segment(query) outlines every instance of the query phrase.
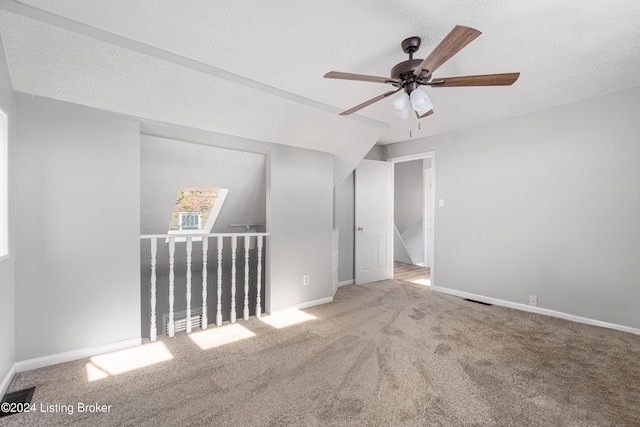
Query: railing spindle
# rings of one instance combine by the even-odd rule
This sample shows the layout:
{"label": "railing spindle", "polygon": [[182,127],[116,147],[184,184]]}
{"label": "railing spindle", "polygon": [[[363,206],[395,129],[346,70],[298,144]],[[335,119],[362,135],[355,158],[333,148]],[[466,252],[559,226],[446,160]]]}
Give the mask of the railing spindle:
{"label": "railing spindle", "polygon": [[245,263],[244,274],[245,283],[244,286],[244,302],[243,319],[248,321],[249,317],[249,301],[248,297],[249,287],[249,258],[250,240],[250,236],[245,236],[244,239]]}
{"label": "railing spindle", "polygon": [[235,324],[236,320],[236,266],[237,239],[235,235],[231,237],[232,263],[232,269],[231,292],[231,303],[230,322]]}
{"label": "railing spindle", "polygon": [[262,254],[263,240],[263,236],[257,236],[257,283],[256,306],[255,315],[257,318],[261,317],[261,286],[262,264]]}
{"label": "railing spindle", "polygon": [[192,332],[191,317],[191,284],[192,274],[191,269],[192,247],[192,237],[188,236],[186,240],[186,332],[187,334]]}
{"label": "railing spindle", "polygon": [[202,285],[202,310],[201,325],[201,329],[207,329],[208,322],[207,311],[207,263],[208,241],[208,237],[203,237],[202,243],[203,257],[203,267],[202,276],[203,280]]}
{"label": "railing spindle", "polygon": [[150,243],[151,243],[151,268],[150,291],[150,339],[152,342],[157,340],[156,312],[156,266],[157,244],[157,239],[153,238]]}
{"label": "railing spindle", "polygon": [[221,327],[222,323],[222,309],[221,305],[222,289],[222,261],[223,241],[223,237],[218,235],[217,240],[218,261],[217,276],[217,304],[216,325]]}
{"label": "railing spindle", "polygon": [[171,237],[169,239],[169,311],[168,334],[169,337],[173,337],[175,333],[174,312],[174,266],[175,244],[175,238]]}
{"label": "railing spindle", "polygon": [[[242,303],[242,319],[249,320],[252,303],[250,299],[250,284],[252,272],[251,260],[252,238],[256,238],[257,255],[256,264],[256,276],[255,317],[262,317],[262,297],[263,263],[265,244],[264,238],[269,236],[269,233],[241,233],[163,234],[140,235],[141,240],[150,239],[150,255],[149,310],[147,318],[149,322],[149,337],[151,341],[157,341],[158,329],[158,313],[165,305],[158,306],[158,239],[165,239],[168,244],[169,255],[168,288],[168,315],[163,315],[162,331],[170,337],[174,337],[176,332],[175,290],[176,258],[176,239],[186,242],[185,252],[178,251],[179,255],[186,254],[186,274],[185,292],[186,308],[183,317],[179,317],[180,330],[191,333],[193,329],[192,322],[193,318],[193,240],[202,238],[202,314],[197,326],[207,330],[210,319],[208,303],[209,284],[208,267],[209,237],[217,237],[217,292],[215,324],[222,327],[223,265],[225,261],[223,255],[226,237],[231,238],[231,273],[225,286],[229,286],[231,303],[229,319],[231,324],[238,321],[237,305],[241,302],[237,301],[238,281],[239,243],[244,245],[244,297]],[[164,324],[165,316],[169,317],[168,322]],[[185,320],[184,330],[181,321]],[[245,238],[239,242],[239,237]]]}

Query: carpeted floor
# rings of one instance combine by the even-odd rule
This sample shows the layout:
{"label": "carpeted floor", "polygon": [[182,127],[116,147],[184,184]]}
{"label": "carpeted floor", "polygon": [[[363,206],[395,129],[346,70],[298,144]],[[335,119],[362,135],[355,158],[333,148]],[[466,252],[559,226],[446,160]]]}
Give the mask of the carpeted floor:
{"label": "carpeted floor", "polygon": [[[640,336],[495,306],[484,306],[430,290],[423,286],[397,281],[340,287],[333,303],[270,319],[272,325],[256,319],[161,340],[136,349],[157,348],[166,361],[121,373],[102,358],[85,359],[19,374],[14,378],[10,391],[35,386],[34,402],[37,411],[0,418],[0,425],[162,426],[167,425],[248,426],[640,426]],[[108,413],[77,413],[78,402],[111,405]],[[277,329],[278,323],[297,319],[304,322]],[[135,356],[119,354],[135,364]],[[40,412],[40,403],[53,410]],[[223,341],[227,344],[205,349]],[[63,409],[73,407],[73,415]]]}

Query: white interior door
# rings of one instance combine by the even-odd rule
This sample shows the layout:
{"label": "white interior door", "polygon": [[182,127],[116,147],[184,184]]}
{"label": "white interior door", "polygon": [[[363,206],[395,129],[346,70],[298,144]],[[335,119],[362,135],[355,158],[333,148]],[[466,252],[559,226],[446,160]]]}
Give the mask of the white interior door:
{"label": "white interior door", "polygon": [[393,163],[369,160],[363,160],[355,170],[355,283],[359,284],[388,279],[392,279],[393,273]]}

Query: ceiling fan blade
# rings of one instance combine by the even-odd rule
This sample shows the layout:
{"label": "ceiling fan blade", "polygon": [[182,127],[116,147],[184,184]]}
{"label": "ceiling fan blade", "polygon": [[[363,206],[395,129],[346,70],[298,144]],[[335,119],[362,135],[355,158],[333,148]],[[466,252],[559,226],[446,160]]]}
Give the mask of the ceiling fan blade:
{"label": "ceiling fan blade", "polygon": [[426,70],[432,73],[453,56],[481,34],[481,32],[472,28],[461,26],[455,26],[453,29],[418,67],[414,72],[414,76],[419,76],[422,71]]}
{"label": "ceiling fan blade", "polygon": [[403,88],[398,88],[398,89],[394,91],[390,91],[371,99],[352,108],[341,113],[339,114],[342,115],[348,115],[353,113],[365,107],[383,99],[400,91]]}
{"label": "ceiling fan blade", "polygon": [[348,80],[363,81],[381,83],[397,83],[401,82],[397,79],[388,77],[382,77],[358,74],[331,71],[324,75],[325,78],[344,79]]}
{"label": "ceiling fan blade", "polygon": [[431,109],[422,115],[419,115],[416,111],[415,113],[418,119],[420,119],[428,116],[434,113],[435,112]]}
{"label": "ceiling fan blade", "polygon": [[467,86],[486,86],[511,85],[518,79],[520,74],[518,71],[514,73],[491,74],[483,75],[449,77],[433,79],[429,84],[433,87],[444,87]]}

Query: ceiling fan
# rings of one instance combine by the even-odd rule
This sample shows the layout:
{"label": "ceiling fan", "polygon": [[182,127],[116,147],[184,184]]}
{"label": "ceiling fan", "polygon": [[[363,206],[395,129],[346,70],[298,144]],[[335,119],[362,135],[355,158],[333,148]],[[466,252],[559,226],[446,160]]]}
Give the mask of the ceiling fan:
{"label": "ceiling fan", "polygon": [[419,49],[421,42],[420,37],[411,37],[404,40],[401,44],[404,53],[409,54],[409,59],[399,63],[391,69],[390,77],[382,77],[331,71],[323,76],[328,78],[363,81],[390,84],[397,88],[382,94],[339,114],[348,115],[405,89],[392,103],[392,108],[397,115],[403,118],[407,117],[411,105],[419,119],[433,114],[433,105],[424,91],[418,86],[445,87],[511,85],[519,78],[520,72],[496,74],[433,78],[432,73],[481,34],[478,30],[463,26],[455,26],[452,30],[431,53],[425,60],[413,59],[413,54]]}

